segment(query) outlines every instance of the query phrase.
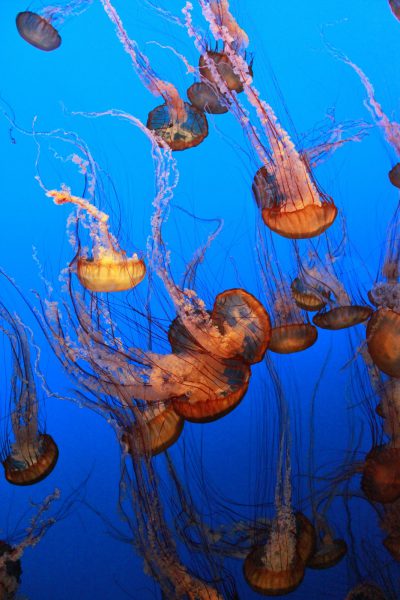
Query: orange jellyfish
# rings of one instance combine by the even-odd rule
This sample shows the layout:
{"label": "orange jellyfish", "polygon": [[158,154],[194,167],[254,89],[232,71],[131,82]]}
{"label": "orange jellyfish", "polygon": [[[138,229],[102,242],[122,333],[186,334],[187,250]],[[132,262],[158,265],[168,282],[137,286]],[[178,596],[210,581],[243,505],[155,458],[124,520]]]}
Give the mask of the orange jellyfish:
{"label": "orange jellyfish", "polygon": [[343,539],[335,537],[325,518],[322,520],[317,518],[315,526],[316,530],[316,545],[313,553],[307,562],[307,567],[318,570],[332,568],[343,559],[347,552],[347,544]]}
{"label": "orange jellyfish", "polygon": [[155,133],[161,142],[166,144],[174,151],[184,150],[198,145],[208,136],[208,127],[207,120],[203,111],[183,101],[177,90],[171,83],[161,80],[153,70],[148,59],[140,50],[136,42],[129,37],[117,12],[109,0],[102,0],[103,7],[115,27],[117,35],[125,50],[131,58],[134,69],[147,89],[153,94],[164,98],[164,104],[158,106],[149,113],[146,126]]}
{"label": "orange jellyfish", "polygon": [[12,400],[11,417],[14,440],[9,448],[3,449],[2,461],[7,481],[15,485],[32,485],[46,478],[52,471],[57,463],[58,455],[58,449],[52,437],[48,434],[40,431],[38,420],[38,403],[33,368],[31,364],[30,349],[32,343],[29,339],[24,326],[17,315],[13,317],[2,305],[0,314],[5,323],[1,326],[11,345],[13,364],[13,373],[11,385]]}
{"label": "orange jellyfish", "polygon": [[400,447],[392,447],[388,445],[374,447],[367,455],[364,463],[361,487],[366,496],[370,501],[377,502],[384,504],[393,502],[400,498]]}
{"label": "orange jellyfish", "polygon": [[109,217],[94,206],[87,200],[76,196],[72,196],[66,188],[60,191],[54,190],[48,191],[47,195],[52,198],[57,205],[71,203],[84,210],[94,219],[91,233],[93,244],[92,257],[79,255],[75,260],[78,279],[85,288],[93,292],[109,292],[124,291],[134,288],[145,278],[146,268],[144,262],[134,253],[130,258],[119,248],[115,239],[108,230],[107,222]]}
{"label": "orange jellyfish", "polygon": [[378,368],[391,377],[400,377],[400,251],[399,238],[400,204],[395,213],[389,229],[386,254],[382,269],[383,281],[377,281],[369,292],[369,297],[371,301],[377,308],[370,320],[367,327],[367,342],[369,354]]}
{"label": "orange jellyfish", "polygon": [[330,330],[339,330],[355,326],[368,320],[373,311],[368,305],[355,303],[351,300],[350,295],[341,281],[335,264],[343,251],[340,244],[337,251],[332,251],[328,240],[328,248],[325,256],[322,260],[310,243],[308,250],[308,258],[305,260],[297,256],[299,267],[299,277],[293,281],[291,287],[293,296],[297,304],[309,310],[319,310],[312,320],[317,327]]}
{"label": "orange jellyfish", "polygon": [[290,424],[288,410],[279,378],[270,360],[268,364],[271,375],[275,384],[275,391],[279,408],[280,426],[279,441],[279,456],[276,468],[277,477],[275,489],[275,515],[266,532],[266,540],[261,544],[255,545],[244,561],[243,570],[244,576],[251,589],[263,595],[272,596],[288,594],[297,588],[303,580],[307,563],[314,552],[315,546],[315,531],[313,526],[306,516],[293,510],[292,503]]}
{"label": "orange jellyfish", "polygon": [[[189,35],[194,38],[195,45],[200,52],[206,67],[212,74],[212,80],[218,87],[222,95],[229,100],[232,111],[238,119],[248,136],[263,165],[256,173],[253,183],[253,190],[265,224],[273,231],[284,237],[292,239],[304,239],[318,236],[331,226],[337,216],[337,209],[331,199],[320,190],[306,158],[297,151],[287,132],[281,127],[271,106],[261,99],[259,92],[252,83],[252,72],[240,50],[243,46],[243,37],[247,37],[230,12],[228,0],[214,0],[210,2],[200,0],[202,11],[217,42],[223,42],[223,53],[216,64],[213,56],[203,52],[204,42],[202,35],[192,25],[191,5],[187,2],[184,12]],[[241,104],[235,92],[229,89],[230,78],[226,79],[225,74],[218,71],[220,63],[233,72],[234,79],[238,78],[249,102],[255,108],[262,131],[258,131],[249,119],[249,113]],[[262,141],[264,136],[267,141],[265,147]]]}
{"label": "orange jellyfish", "polygon": [[273,326],[271,333],[271,339],[268,347],[270,351],[282,354],[288,354],[303,351],[310,347],[316,342],[318,335],[317,328],[309,322],[308,318],[297,305],[291,293],[286,276],[281,271],[273,243],[267,244],[266,236],[262,237],[261,231],[259,236],[261,252],[259,257],[265,291],[268,301],[273,306],[272,315]]}
{"label": "orange jellyfish", "polygon": [[126,427],[121,439],[126,446],[128,453],[133,445],[135,447],[135,451],[139,454],[154,456],[163,452],[174,444],[178,439],[182,432],[184,424],[184,419],[175,412],[172,406],[171,407],[160,402],[158,406],[146,406],[145,410],[136,412],[137,421],[130,427]]}

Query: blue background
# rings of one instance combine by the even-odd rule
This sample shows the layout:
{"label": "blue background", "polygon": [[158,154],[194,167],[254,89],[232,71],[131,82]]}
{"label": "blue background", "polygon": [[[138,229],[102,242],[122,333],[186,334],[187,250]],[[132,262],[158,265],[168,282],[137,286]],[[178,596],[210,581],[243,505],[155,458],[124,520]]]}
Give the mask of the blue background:
{"label": "blue background", "polygon": [[[161,102],[143,88],[99,1],[78,17],[68,19],[60,29],[63,45],[53,53],[42,53],[21,40],[15,26],[15,13],[28,8],[11,0],[2,0],[0,10],[0,91],[4,108],[24,130],[31,130],[33,118],[37,117],[36,130],[47,131],[61,127],[76,132],[86,141],[96,161],[109,175],[117,192],[110,195],[111,227],[121,231],[121,244],[127,251],[144,250],[150,232],[154,179],[149,144],[140,131],[112,117],[93,120],[67,114],[72,111],[102,111],[113,107],[128,111],[145,122],[149,111]],[[249,51],[254,54],[254,82],[294,138],[311,131],[318,140],[320,122],[333,107],[338,122],[371,120],[363,104],[365,93],[355,73],[329,53],[320,33],[366,71],[387,114],[398,118],[400,27],[384,0],[337,0],[297,2],[232,1],[232,11],[250,38]],[[63,504],[74,490],[81,489],[65,518],[59,520],[38,545],[24,554],[21,592],[33,600],[157,598],[156,586],[143,573],[142,564],[129,545],[113,539],[105,522],[84,506],[82,499],[124,531],[117,512],[120,454],[113,430],[99,416],[70,402],[51,398],[45,403],[46,426],[60,447],[59,463],[51,476],[34,488],[18,489],[0,481],[0,524],[2,536],[14,541],[27,525],[29,500],[37,502],[56,487],[61,488]],[[209,136],[199,147],[176,155],[181,176],[164,236],[171,252],[174,271],[179,277],[185,264],[215,226],[204,219],[224,218],[224,229],[208,253],[197,280],[198,293],[211,305],[216,293],[239,284],[262,298],[255,252],[257,215],[251,192],[251,179],[259,166],[241,130],[231,115],[209,117]],[[52,282],[69,263],[73,253],[64,231],[70,207],[56,207],[35,182],[36,145],[32,137],[23,135],[0,117],[0,193],[1,211],[0,264],[33,302],[30,289],[42,289],[32,251],[34,246],[46,276]],[[277,428],[265,366],[255,367],[249,391],[241,406],[223,420],[206,426],[188,425],[171,453],[181,465],[184,447],[192,449],[195,459],[188,472],[203,469],[205,479],[221,496],[253,506],[261,499],[273,500],[274,468],[265,457],[276,453]],[[320,332],[317,345],[301,354],[276,359],[291,407],[294,434],[293,455],[300,488],[307,472],[310,399],[329,351],[329,366],[318,387],[315,431],[319,465],[338,464],[348,455],[350,434],[362,431],[364,451],[372,444],[363,411],[352,412],[351,374],[347,366],[363,337],[362,326],[350,346],[348,332]],[[386,229],[397,202],[397,193],[386,176],[396,159],[375,127],[361,143],[349,143],[316,170],[320,185],[332,196],[346,220],[348,239],[356,259],[360,288],[363,294],[376,276],[384,248]],[[175,84],[183,95],[193,80],[174,53],[149,42],[172,46],[195,65],[199,56],[185,31],[161,19],[145,2],[115,3],[129,35],[136,40],[159,75]],[[292,598],[342,598],[355,576],[349,561],[322,573],[310,572]],[[48,189],[66,182],[78,196],[84,181],[71,166],[55,158],[50,143],[43,143],[40,172]],[[40,333],[35,331],[42,350],[41,367],[51,389],[73,397],[73,383],[64,375]],[[352,515],[353,525],[379,549],[380,537],[374,516],[363,503]],[[26,320],[33,320],[7,284],[2,282],[1,297],[8,306],[16,304]],[[242,599],[254,597],[241,578],[241,562],[232,563]],[[335,526],[343,536],[348,529],[342,509],[337,507]],[[167,7],[178,14],[183,4],[172,0]],[[66,157],[73,149],[54,143],[54,147]],[[345,268],[348,279],[354,275],[352,261]],[[35,1],[28,9],[39,11],[43,7]],[[8,367],[4,350],[4,388]],[[179,207],[189,210],[197,219],[184,214]],[[6,415],[8,397],[2,399]]]}

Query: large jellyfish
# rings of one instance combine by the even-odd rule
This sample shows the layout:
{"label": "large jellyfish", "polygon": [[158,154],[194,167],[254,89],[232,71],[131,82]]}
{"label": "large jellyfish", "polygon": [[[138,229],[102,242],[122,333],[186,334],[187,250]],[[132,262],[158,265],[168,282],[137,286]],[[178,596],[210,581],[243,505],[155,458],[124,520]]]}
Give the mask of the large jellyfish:
{"label": "large jellyfish", "polygon": [[232,111],[242,124],[263,164],[256,174],[253,183],[253,190],[265,224],[273,231],[287,238],[296,239],[310,238],[321,234],[333,223],[337,214],[337,209],[332,200],[319,189],[308,162],[297,150],[287,132],[281,127],[271,106],[261,99],[259,92],[252,83],[252,71],[239,50],[243,45],[243,32],[230,12],[227,0],[215,1],[200,0],[202,11],[216,40],[222,42],[224,50],[223,55],[233,73],[239,80],[249,102],[255,108],[263,133],[267,139],[270,151],[265,149],[262,142],[262,134],[251,124],[248,113],[239,102],[235,91],[231,90],[213,57],[205,52],[206,45],[203,38],[193,26],[191,14],[191,4],[187,2],[184,12],[189,35],[194,38],[196,46],[203,58],[204,63],[224,97],[229,99]]}
{"label": "large jellyfish", "polygon": [[22,38],[34,47],[44,51],[51,51],[57,49],[61,44],[61,38],[58,29],[65,19],[72,15],[78,15],[85,11],[92,2],[92,0],[73,0],[65,5],[53,6],[49,6],[43,9],[38,13],[30,11],[24,11],[17,14],[16,21],[17,29]]}
{"label": "large jellyfish", "polygon": [[10,386],[11,392],[11,418],[14,440],[9,448],[8,443],[3,449],[2,460],[7,481],[15,485],[32,485],[47,477],[55,467],[58,457],[58,449],[52,437],[40,429],[38,418],[38,410],[39,406],[35,382],[34,371],[37,365],[32,365],[30,349],[32,342],[29,338],[25,327],[17,315],[12,316],[4,306],[0,306],[1,330],[8,337],[11,347],[13,366],[13,372]]}

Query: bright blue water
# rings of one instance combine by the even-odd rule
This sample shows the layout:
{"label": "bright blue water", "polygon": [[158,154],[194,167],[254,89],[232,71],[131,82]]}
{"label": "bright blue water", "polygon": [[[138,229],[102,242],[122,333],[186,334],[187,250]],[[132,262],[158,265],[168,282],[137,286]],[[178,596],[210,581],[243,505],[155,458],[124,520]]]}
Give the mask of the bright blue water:
{"label": "bright blue water", "polygon": [[[78,133],[87,143],[100,166],[109,174],[117,194],[110,194],[114,231],[119,229],[126,250],[145,250],[150,228],[154,182],[149,144],[138,130],[114,119],[91,120],[68,114],[73,111],[98,111],[114,108],[126,110],[145,122],[148,111],[161,102],[142,87],[98,0],[83,15],[67,20],[60,30],[64,42],[59,50],[47,54],[30,47],[17,34],[14,17],[21,9],[41,10],[39,1],[27,7],[10,0],[3,0],[0,9],[0,91],[4,108],[21,128],[31,130],[34,117],[39,132],[61,128]],[[0,535],[14,541],[27,525],[29,501],[39,502],[56,487],[62,492],[61,506],[79,488],[78,498],[38,545],[24,554],[21,594],[35,600],[157,598],[157,586],[143,574],[142,562],[128,545],[114,538],[106,520],[130,535],[117,513],[120,455],[113,431],[101,417],[68,401],[51,398],[45,403],[46,427],[60,446],[60,460],[52,475],[35,487],[17,489],[1,481]],[[384,1],[342,0],[302,3],[247,0],[232,3],[232,10],[249,35],[254,61],[255,83],[292,135],[313,131],[317,140],[319,124],[333,107],[338,122],[371,120],[363,104],[365,92],[354,72],[331,56],[320,34],[343,51],[367,73],[388,116],[397,115],[400,92],[398,61],[400,26]],[[224,218],[224,228],[199,271],[198,292],[209,304],[219,291],[240,285],[260,296],[261,289],[255,259],[256,210],[251,194],[251,181],[258,164],[232,115],[209,117],[210,136],[199,147],[177,155],[180,177],[165,235],[177,275],[215,225],[200,219]],[[256,367],[248,394],[237,410],[221,421],[205,426],[188,425],[171,454],[181,466],[184,447],[196,456],[187,474],[203,471],[206,484],[225,498],[251,505],[273,501],[274,468],[267,458],[276,453],[277,433],[271,402],[272,395],[265,366]],[[30,289],[42,289],[33,255],[33,246],[47,278],[54,281],[73,256],[64,230],[69,207],[55,207],[35,182],[36,143],[0,118],[2,236],[0,240],[0,264],[33,302]],[[304,353],[276,360],[287,389],[295,438],[293,449],[296,490],[307,473],[309,438],[308,416],[311,397],[328,351],[331,357],[318,391],[315,429],[318,464],[340,466],[351,446],[349,433],[362,431],[362,411],[352,414],[348,364],[354,353],[348,343],[348,333],[320,332],[318,344]],[[348,143],[316,170],[321,186],[333,197],[346,222],[348,240],[357,263],[361,291],[374,280],[384,247],[386,227],[396,205],[397,195],[386,176],[395,159],[379,130],[373,129],[361,143]],[[153,66],[162,77],[174,83],[183,94],[193,79],[177,56],[153,42],[173,47],[195,65],[198,56],[185,31],[164,21],[142,1],[115,4],[129,34],[149,56]],[[310,571],[292,598],[342,598],[356,576],[350,560],[322,573]],[[39,172],[48,188],[67,183],[75,194],[82,193],[82,179],[72,167],[55,158],[50,143],[43,146]],[[41,367],[51,389],[63,395],[74,396],[74,384],[63,373],[39,332],[37,342],[41,347]],[[364,535],[382,558],[376,517],[364,504],[357,505],[351,517],[356,532]],[[14,302],[33,328],[33,320],[6,283],[2,283],[1,299],[11,308]],[[239,561],[228,564],[236,576],[240,598],[257,597],[245,586]],[[333,519],[339,533],[346,537],[348,525],[339,499]],[[367,451],[371,444],[366,421],[362,448]],[[56,150],[66,156],[74,149],[54,143]],[[183,3],[173,0],[167,8],[178,13]],[[195,220],[178,209],[184,207],[199,218]],[[354,341],[356,345],[363,339],[362,325]],[[345,268],[354,277],[350,260]],[[84,503],[95,509],[103,518],[99,518]]]}

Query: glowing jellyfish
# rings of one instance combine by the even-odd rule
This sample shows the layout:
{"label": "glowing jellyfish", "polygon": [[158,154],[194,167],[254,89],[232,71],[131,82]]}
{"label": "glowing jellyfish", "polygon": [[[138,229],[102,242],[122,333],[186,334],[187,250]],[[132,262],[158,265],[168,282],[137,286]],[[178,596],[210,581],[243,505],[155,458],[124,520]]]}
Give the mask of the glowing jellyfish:
{"label": "glowing jellyfish", "polygon": [[107,222],[109,217],[92,205],[89,201],[79,197],[73,196],[65,189],[61,191],[52,190],[47,192],[48,197],[52,197],[57,205],[71,203],[84,210],[93,218],[92,236],[93,244],[93,257],[77,255],[76,264],[77,275],[82,285],[87,289],[94,292],[109,292],[124,291],[134,288],[145,278],[146,268],[144,262],[135,254],[129,257],[122,251],[108,229]]}
{"label": "glowing jellyfish", "polygon": [[274,318],[274,325],[272,329],[270,342],[268,347],[270,351],[282,354],[286,354],[303,351],[310,347],[316,342],[318,335],[316,327],[308,322],[302,315],[300,310],[295,303],[285,282],[281,280],[273,292],[274,304],[273,316]]}
{"label": "glowing jellyfish", "polygon": [[149,113],[146,126],[157,135],[162,143],[167,144],[173,151],[182,150],[194,147],[201,143],[208,134],[207,120],[203,112],[197,108],[183,101],[175,87],[171,83],[161,80],[152,68],[148,59],[140,50],[135,41],[130,39],[117,12],[109,0],[102,0],[103,6],[108,16],[114,25],[118,37],[132,61],[133,67],[144,85],[152,94],[163,97],[164,104],[158,106]]}
{"label": "glowing jellyfish", "polygon": [[18,31],[22,38],[36,48],[46,51],[51,51],[57,49],[61,44],[61,37],[58,32],[53,26],[50,21],[35,13],[29,11],[25,11],[18,14],[16,18],[16,23]]}
{"label": "glowing jellyfish", "polygon": [[25,328],[18,317],[14,317],[2,306],[0,315],[5,322],[1,329],[9,339],[11,345],[13,361],[13,375],[11,384],[13,404],[11,410],[12,427],[15,440],[11,445],[11,451],[3,451],[3,465],[7,481],[15,485],[32,485],[46,478],[52,471],[57,463],[58,455],[58,448],[50,434],[40,432],[38,420],[38,403],[33,368],[31,364],[30,351],[31,342],[28,338]]}
{"label": "glowing jellyfish", "polygon": [[[247,36],[239,26],[230,11],[228,0],[208,2],[200,0],[202,11],[217,42],[223,42],[223,52],[216,55],[217,63],[211,53],[203,52],[206,45],[202,35],[194,27],[192,22],[191,3],[187,3],[184,12],[188,31],[201,55],[204,62],[202,69],[207,68],[212,76],[212,82],[217,85],[221,93],[230,103],[230,109],[242,125],[263,165],[256,174],[253,183],[256,199],[266,225],[273,231],[285,237],[293,239],[302,239],[314,237],[324,232],[335,220],[338,211],[332,200],[319,189],[307,160],[296,149],[287,132],[281,127],[271,106],[261,99],[259,92],[253,85],[251,69],[244,58],[242,48],[248,44]],[[241,104],[235,92],[229,89],[229,84],[236,86],[237,77],[249,102],[255,108],[262,130],[258,131],[250,120],[248,111]],[[229,71],[229,77],[219,71],[219,64]],[[262,143],[263,137],[267,140],[267,144]]]}

